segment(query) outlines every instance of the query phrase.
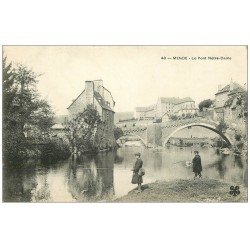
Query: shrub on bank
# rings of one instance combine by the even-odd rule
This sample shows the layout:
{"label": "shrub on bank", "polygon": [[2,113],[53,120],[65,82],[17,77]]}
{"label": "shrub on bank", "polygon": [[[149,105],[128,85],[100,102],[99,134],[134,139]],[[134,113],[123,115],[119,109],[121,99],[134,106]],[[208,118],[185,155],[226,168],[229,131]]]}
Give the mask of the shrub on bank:
{"label": "shrub on bank", "polygon": [[47,163],[53,163],[59,160],[67,160],[70,155],[71,154],[70,149],[68,144],[59,138],[55,139],[51,139],[42,145],[40,151],[41,149],[41,158],[42,162]]}

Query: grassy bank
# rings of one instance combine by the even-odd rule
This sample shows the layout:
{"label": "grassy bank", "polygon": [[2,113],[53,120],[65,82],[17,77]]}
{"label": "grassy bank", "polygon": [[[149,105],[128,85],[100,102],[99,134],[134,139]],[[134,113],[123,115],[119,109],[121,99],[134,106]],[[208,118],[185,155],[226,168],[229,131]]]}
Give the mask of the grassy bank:
{"label": "grassy bank", "polygon": [[137,190],[135,189],[131,191],[126,195],[116,200],[116,202],[247,202],[247,189],[240,185],[240,194],[236,196],[230,195],[229,192],[230,187],[232,184],[227,183],[217,180],[211,179],[207,179],[185,180],[179,179],[181,180],[167,181],[158,181],[144,186],[142,193],[137,193]]}

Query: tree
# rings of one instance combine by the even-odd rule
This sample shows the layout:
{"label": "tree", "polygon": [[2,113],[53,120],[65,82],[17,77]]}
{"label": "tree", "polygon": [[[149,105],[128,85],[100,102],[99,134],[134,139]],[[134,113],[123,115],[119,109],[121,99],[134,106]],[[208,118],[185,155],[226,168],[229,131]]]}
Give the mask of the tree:
{"label": "tree", "polygon": [[236,105],[239,107],[240,107],[240,117],[243,117],[244,118],[246,114],[247,116],[248,106],[248,101],[247,92],[245,91],[243,92],[238,94],[237,97]]}
{"label": "tree", "polygon": [[97,152],[98,150],[98,146],[95,142],[95,134],[97,130],[98,125],[101,124],[101,120],[100,116],[98,112],[93,105],[88,105],[85,110],[81,113],[79,113],[76,117],[69,121],[66,127],[66,134],[67,136],[71,146],[71,150],[74,152],[82,152],[80,153],[89,152]]}
{"label": "tree", "polygon": [[17,118],[20,126],[20,130],[24,132],[24,126],[27,125],[36,126],[44,132],[52,126],[53,122],[53,113],[51,107],[46,100],[41,98],[37,90],[38,78],[42,75],[37,74],[30,69],[20,63],[15,70],[14,79],[15,79],[15,83],[17,87],[16,99],[16,104]]}
{"label": "tree", "polygon": [[17,147],[18,143],[20,140],[20,138],[17,138],[21,135],[17,132],[17,124],[14,118],[14,102],[17,90],[17,88],[14,84],[14,70],[12,66],[12,63],[7,64],[7,58],[5,57],[4,56],[2,65],[3,79],[3,88],[2,86],[3,94],[3,157],[4,161],[8,160],[10,157],[10,155],[16,155],[17,153]]}
{"label": "tree", "polygon": [[228,125],[224,122],[226,121],[222,121],[222,119],[216,127],[218,131],[223,132],[228,128]]}
{"label": "tree", "polygon": [[171,120],[176,121],[178,118],[178,116],[176,115],[171,115],[169,116]]}
{"label": "tree", "polygon": [[121,137],[123,136],[123,132],[121,128],[117,127],[115,127],[114,130],[114,134],[115,140],[117,140]]}
{"label": "tree", "polygon": [[193,114],[191,113],[187,113],[186,116],[187,119],[193,118]]}
{"label": "tree", "polygon": [[213,102],[211,99],[207,99],[202,101],[199,103],[199,110],[202,111],[203,111],[203,108],[207,108],[212,107],[210,106],[214,103]]}
{"label": "tree", "polygon": [[7,160],[19,160],[23,158],[26,150],[30,141],[25,135],[27,129],[35,131],[36,130],[38,131],[37,136],[41,136],[42,132],[48,131],[48,130],[52,125],[53,117],[53,113],[51,108],[47,101],[41,98],[37,90],[38,77],[40,76],[24,65],[20,64],[13,68],[12,63],[7,64],[7,59],[5,56],[3,59],[3,124],[4,122],[3,130],[4,158]]}

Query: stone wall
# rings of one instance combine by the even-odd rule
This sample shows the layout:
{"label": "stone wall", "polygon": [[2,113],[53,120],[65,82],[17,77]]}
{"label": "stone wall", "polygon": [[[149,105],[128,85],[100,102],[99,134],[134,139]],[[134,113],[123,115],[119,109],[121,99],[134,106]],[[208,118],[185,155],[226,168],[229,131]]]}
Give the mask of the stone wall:
{"label": "stone wall", "polygon": [[114,113],[110,111],[106,110],[103,110],[103,114],[104,120],[102,123],[97,126],[97,129],[94,140],[95,140],[94,143],[99,149],[100,150],[115,148],[117,144],[114,136]]}
{"label": "stone wall", "polygon": [[161,146],[162,144],[162,130],[160,124],[152,124],[148,126],[147,131],[147,140],[148,146]]}

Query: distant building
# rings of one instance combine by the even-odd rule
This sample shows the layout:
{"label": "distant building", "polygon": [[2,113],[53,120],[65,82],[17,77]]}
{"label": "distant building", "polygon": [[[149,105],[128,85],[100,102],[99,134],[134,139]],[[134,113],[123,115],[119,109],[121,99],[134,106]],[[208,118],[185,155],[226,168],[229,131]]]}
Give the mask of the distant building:
{"label": "distant building", "polygon": [[150,106],[144,107],[136,107],[135,112],[135,118],[139,120],[148,120],[159,119],[168,120],[169,115],[174,115],[181,116],[184,114],[194,114],[197,112],[197,108],[195,108],[195,101],[189,97],[184,98],[168,97],[159,97],[156,104]]}
{"label": "distant building", "polygon": [[237,119],[237,118],[239,114],[239,110],[236,104],[237,102],[237,96],[245,91],[243,87],[239,84],[231,79],[231,82],[224,87],[223,86],[223,89],[221,85],[218,86],[218,91],[215,95],[215,103],[214,107],[215,113],[215,119],[229,121],[227,122]]}
{"label": "distant building", "polygon": [[59,138],[65,138],[65,133],[64,129],[65,131],[65,126],[60,123],[58,123],[54,124],[51,128],[52,134],[52,136],[55,136]]}

